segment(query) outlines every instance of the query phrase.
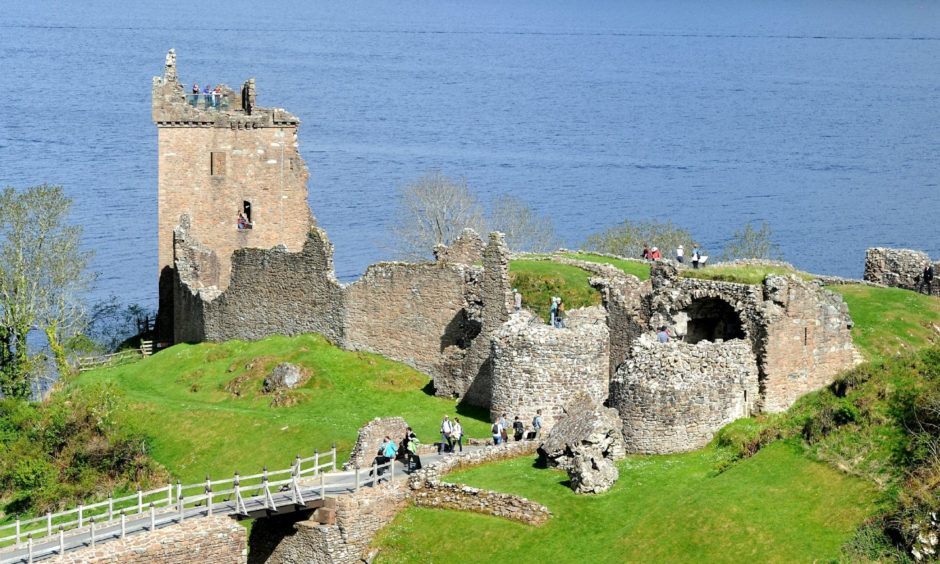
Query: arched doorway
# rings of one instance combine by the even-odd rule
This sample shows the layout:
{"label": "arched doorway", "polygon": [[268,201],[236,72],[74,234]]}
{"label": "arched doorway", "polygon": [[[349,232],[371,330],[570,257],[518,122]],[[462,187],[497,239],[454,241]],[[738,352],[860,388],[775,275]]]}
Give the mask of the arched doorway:
{"label": "arched doorway", "polygon": [[692,344],[702,341],[728,340],[745,338],[743,324],[739,315],[729,303],[719,298],[710,297],[693,300],[683,311],[688,319],[685,341]]}

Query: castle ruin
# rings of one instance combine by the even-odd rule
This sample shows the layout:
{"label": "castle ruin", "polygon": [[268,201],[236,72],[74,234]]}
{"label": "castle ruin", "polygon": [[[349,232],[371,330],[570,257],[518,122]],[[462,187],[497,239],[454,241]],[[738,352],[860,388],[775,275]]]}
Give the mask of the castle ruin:
{"label": "castle ruin", "polygon": [[[553,258],[592,272],[591,282],[602,294],[604,306],[571,311],[567,328],[553,329],[528,311],[512,312],[509,279],[510,252],[501,234],[491,233],[485,241],[469,230],[450,246],[434,248],[435,260],[422,263],[389,262],[373,265],[355,282],[341,285],[334,276],[332,244],[307,207],[307,169],[297,150],[298,119],[284,110],[255,107],[255,85],[250,79],[238,93],[225,87],[218,96],[187,95],[177,77],[174,51],[169,52],[163,76],[153,79],[153,117],[159,132],[160,335],[170,342],[218,341],[317,332],[344,349],[374,352],[408,364],[433,378],[436,394],[529,420],[541,408],[548,428],[556,421],[578,391],[617,409],[624,424],[624,435],[632,452],[673,452],[703,447],[723,424],[755,413],[783,411],[802,395],[828,384],[837,373],[860,360],[850,337],[851,320],[843,300],[814,281],[773,275],[756,285],[683,278],[669,260],[655,264],[646,282],[607,265]],[[657,327],[667,326],[679,339],[661,344],[652,336]]]}

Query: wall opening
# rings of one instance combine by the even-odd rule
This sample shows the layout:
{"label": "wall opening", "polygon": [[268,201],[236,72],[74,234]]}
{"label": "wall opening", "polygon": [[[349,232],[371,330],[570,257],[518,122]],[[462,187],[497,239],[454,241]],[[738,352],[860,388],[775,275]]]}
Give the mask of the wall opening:
{"label": "wall opening", "polygon": [[251,203],[248,201],[243,201],[243,212],[248,222],[251,223],[252,221],[252,214]]}
{"label": "wall opening", "polygon": [[702,341],[707,341],[743,339],[745,335],[741,318],[731,305],[719,298],[703,298],[695,300],[682,311],[688,316],[687,330],[685,340],[692,344]]}
{"label": "wall opening", "polygon": [[237,226],[239,230],[252,229],[253,227],[251,204],[249,201],[243,201],[242,209],[239,211],[238,215]]}

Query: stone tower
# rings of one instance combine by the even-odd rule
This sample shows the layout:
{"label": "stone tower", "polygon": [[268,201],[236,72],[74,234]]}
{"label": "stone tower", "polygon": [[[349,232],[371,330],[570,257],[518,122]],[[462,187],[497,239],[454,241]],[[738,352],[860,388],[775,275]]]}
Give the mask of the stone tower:
{"label": "stone tower", "polygon": [[198,287],[222,291],[229,285],[232,252],[245,247],[268,248],[283,244],[290,251],[300,251],[314,221],[307,203],[307,168],[298,151],[298,118],[283,109],[255,107],[255,82],[250,78],[238,92],[222,84],[206,95],[200,83],[198,94],[179,83],[174,49],[167,53],[163,77],[154,77],[152,88],[152,118],[158,129],[158,266],[160,274],[160,309],[157,324],[158,340],[172,342],[173,281],[175,264],[174,233],[178,226],[184,226],[188,238],[204,247]]}

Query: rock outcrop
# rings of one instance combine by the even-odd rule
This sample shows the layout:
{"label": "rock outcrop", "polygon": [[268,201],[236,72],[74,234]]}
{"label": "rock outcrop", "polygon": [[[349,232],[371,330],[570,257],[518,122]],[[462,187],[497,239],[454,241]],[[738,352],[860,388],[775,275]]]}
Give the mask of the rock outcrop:
{"label": "rock outcrop", "polygon": [[265,393],[270,393],[277,390],[288,389],[293,389],[302,383],[304,374],[298,366],[285,362],[279,364],[274,368],[269,376],[264,379],[262,390]]}

